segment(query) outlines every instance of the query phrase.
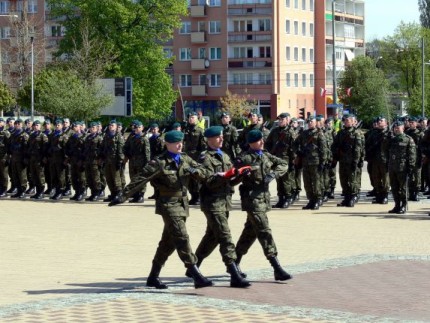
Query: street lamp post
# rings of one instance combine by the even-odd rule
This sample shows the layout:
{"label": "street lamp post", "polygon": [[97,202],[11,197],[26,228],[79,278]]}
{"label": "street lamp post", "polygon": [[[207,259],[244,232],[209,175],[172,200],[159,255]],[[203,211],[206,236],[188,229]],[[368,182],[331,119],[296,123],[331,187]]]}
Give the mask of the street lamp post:
{"label": "street lamp post", "polygon": [[34,36],[30,36],[31,46],[31,121],[34,121]]}
{"label": "street lamp post", "polygon": [[332,3],[332,24],[333,44],[333,53],[332,58],[333,70],[332,68],[333,76],[333,103],[336,107],[337,103],[337,89],[336,68],[336,42],[335,21],[335,0],[333,0]]}

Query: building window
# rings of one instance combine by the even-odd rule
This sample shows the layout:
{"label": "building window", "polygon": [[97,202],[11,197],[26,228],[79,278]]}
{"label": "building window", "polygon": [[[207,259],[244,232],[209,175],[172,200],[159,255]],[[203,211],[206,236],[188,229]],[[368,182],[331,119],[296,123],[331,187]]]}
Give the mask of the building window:
{"label": "building window", "polygon": [[302,36],[306,36],[306,22],[302,22]]}
{"label": "building window", "polygon": [[294,47],[294,61],[298,61],[299,59],[299,52],[298,47]]}
{"label": "building window", "polygon": [[250,85],[253,84],[253,74],[251,73],[234,73],[233,75],[233,79],[232,84],[246,84]]}
{"label": "building window", "polygon": [[10,7],[10,1],[0,1],[0,13],[5,14],[9,13]]}
{"label": "building window", "polygon": [[302,87],[306,87],[307,81],[307,76],[304,72],[302,75]]}
{"label": "building window", "polygon": [[311,73],[309,76],[309,85],[310,87],[314,87],[314,74]]}
{"label": "building window", "polygon": [[233,50],[233,58],[252,58],[254,57],[253,52],[253,48],[251,47],[234,47]]}
{"label": "building window", "polygon": [[268,85],[272,84],[272,77],[271,73],[259,73],[259,84],[264,84]]}
{"label": "building window", "polygon": [[181,27],[179,31],[180,34],[190,34],[191,32],[191,22],[187,21],[183,21],[181,25]]}
{"label": "building window", "polygon": [[211,74],[210,77],[210,86],[213,87],[220,87],[221,85],[221,75],[219,74]]}
{"label": "building window", "polygon": [[286,0],[286,7],[288,7],[289,9],[290,5],[290,0]]}
{"label": "building window", "polygon": [[173,56],[173,52],[172,48],[163,48],[163,50],[165,58],[172,58]]}
{"label": "building window", "polygon": [[336,48],[336,60],[341,60],[343,57],[343,50],[341,49]]}
{"label": "building window", "polygon": [[287,61],[291,60],[291,53],[289,52],[291,52],[290,48],[291,50],[290,46],[287,46],[286,49],[286,60],[289,60]]}
{"label": "building window", "polygon": [[207,79],[207,78],[206,74],[200,74],[199,77],[199,85],[206,85]]}
{"label": "building window", "polygon": [[302,48],[302,62],[306,62],[306,48]]}
{"label": "building window", "polygon": [[221,6],[221,0],[209,0],[209,6],[215,7],[217,6]]}
{"label": "building window", "polygon": [[259,19],[258,21],[259,27],[259,31],[271,31],[271,20],[269,19]]}
{"label": "building window", "polygon": [[309,9],[310,11],[314,11],[314,0],[309,0]]}
{"label": "building window", "polygon": [[271,56],[271,47],[269,46],[263,46],[259,47],[259,57],[262,58],[270,58]]}
{"label": "building window", "polygon": [[286,33],[289,34],[290,34],[291,30],[290,32],[290,20],[286,20]]}
{"label": "building window", "polygon": [[213,60],[220,60],[221,58],[221,48],[210,48],[210,59]]}
{"label": "building window", "polygon": [[294,75],[294,87],[298,87],[299,83],[299,75],[300,74],[296,73]]}
{"label": "building window", "polygon": [[297,35],[299,34],[299,26],[298,21],[294,21],[294,34]]}
{"label": "building window", "polygon": [[60,25],[54,25],[56,26],[51,26],[51,36],[54,37],[59,37],[63,36],[62,31],[62,29]]}
{"label": "building window", "polygon": [[291,87],[291,75],[290,73],[286,73],[286,85],[287,87]]}
{"label": "building window", "polygon": [[184,74],[180,75],[180,86],[183,87],[188,87],[192,86],[192,75],[187,74]]}
{"label": "building window", "polygon": [[209,33],[213,34],[220,33],[221,31],[221,22],[219,21],[210,21],[209,24]]}
{"label": "building window", "polygon": [[[8,39],[11,37],[11,33],[10,35],[11,28],[9,27],[1,27],[0,30],[0,35],[1,39]],[[4,61],[3,62],[4,64]]]}
{"label": "building window", "polygon": [[191,48],[180,48],[180,54],[179,56],[181,61],[186,61],[191,60]]}
{"label": "building window", "polygon": [[314,25],[315,24],[311,23],[309,25],[309,33],[310,37],[314,37]]}
{"label": "building window", "polygon": [[306,10],[306,1],[308,0],[302,0],[302,10]]}
{"label": "building window", "polygon": [[294,8],[297,9],[298,9],[299,5],[299,0],[294,0]]}
{"label": "building window", "polygon": [[312,64],[314,61],[314,50],[315,49],[311,48],[309,50],[309,60]]}
{"label": "building window", "polygon": [[199,52],[198,57],[200,59],[205,59],[207,57],[206,54],[206,48],[199,48],[198,54]]}
{"label": "building window", "polygon": [[28,3],[28,13],[37,13],[37,0],[29,0]]}

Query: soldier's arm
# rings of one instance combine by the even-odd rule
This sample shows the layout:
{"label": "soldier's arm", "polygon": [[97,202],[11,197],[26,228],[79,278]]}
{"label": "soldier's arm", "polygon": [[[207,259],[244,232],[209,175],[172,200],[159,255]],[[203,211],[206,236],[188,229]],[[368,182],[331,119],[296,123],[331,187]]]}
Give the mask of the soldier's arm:
{"label": "soldier's arm", "polygon": [[272,170],[275,173],[276,177],[277,178],[283,176],[288,170],[288,163],[284,160],[280,158],[274,156],[269,153],[267,155],[272,162],[273,163]]}

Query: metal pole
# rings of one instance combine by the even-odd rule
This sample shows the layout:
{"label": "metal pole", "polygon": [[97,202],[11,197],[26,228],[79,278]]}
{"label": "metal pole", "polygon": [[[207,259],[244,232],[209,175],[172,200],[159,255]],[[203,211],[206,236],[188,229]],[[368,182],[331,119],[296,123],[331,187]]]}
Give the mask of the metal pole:
{"label": "metal pole", "polygon": [[425,55],[424,51],[425,47],[424,41],[424,37],[422,37],[422,43],[421,41],[422,49],[421,47],[422,53],[422,117],[426,116],[425,115],[425,64]]}
{"label": "metal pole", "polygon": [[32,36],[30,37],[31,43],[31,121],[34,121],[34,37]]}
{"label": "metal pole", "polygon": [[335,18],[335,0],[333,0],[332,3],[332,24],[333,44],[333,56],[332,54],[333,60],[333,87],[333,104],[337,106],[337,88],[336,69],[336,45]]}

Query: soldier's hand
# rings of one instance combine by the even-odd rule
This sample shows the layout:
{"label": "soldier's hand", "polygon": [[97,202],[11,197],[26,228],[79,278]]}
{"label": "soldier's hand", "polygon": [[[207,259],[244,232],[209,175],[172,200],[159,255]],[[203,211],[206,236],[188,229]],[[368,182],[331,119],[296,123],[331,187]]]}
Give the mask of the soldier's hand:
{"label": "soldier's hand", "polygon": [[271,173],[265,175],[264,180],[264,184],[268,185],[271,181],[273,181],[276,177],[275,173],[271,172]]}
{"label": "soldier's hand", "polygon": [[223,176],[225,178],[229,179],[237,175],[238,174],[238,170],[234,167],[232,167],[232,168],[225,172]]}
{"label": "soldier's hand", "polygon": [[193,167],[189,167],[185,169],[186,172],[192,175],[197,174],[198,174],[198,172],[197,168]]}
{"label": "soldier's hand", "polygon": [[238,171],[239,175],[243,176],[247,176],[251,174],[252,169],[251,166],[245,166],[238,169]]}

